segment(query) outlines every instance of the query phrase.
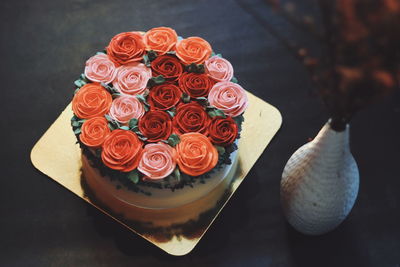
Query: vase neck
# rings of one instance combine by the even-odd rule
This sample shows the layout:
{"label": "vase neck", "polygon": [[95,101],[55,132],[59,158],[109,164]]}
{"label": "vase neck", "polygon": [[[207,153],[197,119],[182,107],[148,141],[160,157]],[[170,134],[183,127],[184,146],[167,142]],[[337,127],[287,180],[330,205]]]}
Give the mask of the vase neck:
{"label": "vase neck", "polygon": [[319,145],[326,148],[327,149],[333,149],[339,145],[341,145],[345,147],[345,148],[349,148],[349,127],[348,123],[343,131],[337,131],[333,129],[332,130],[331,121],[330,119],[323,127],[318,134],[314,140],[314,142],[319,143]]}
{"label": "vase neck", "polygon": [[331,117],[328,122],[330,123],[332,129],[338,132],[345,131],[349,124],[348,125],[348,120],[342,117]]}

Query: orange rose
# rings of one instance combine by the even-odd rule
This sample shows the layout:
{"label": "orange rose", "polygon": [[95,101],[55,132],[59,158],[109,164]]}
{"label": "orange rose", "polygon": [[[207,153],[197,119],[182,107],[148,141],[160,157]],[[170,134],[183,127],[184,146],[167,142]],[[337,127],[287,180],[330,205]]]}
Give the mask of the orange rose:
{"label": "orange rose", "polygon": [[143,143],[139,140],[135,133],[127,130],[116,129],[107,137],[102,146],[103,150],[101,156],[103,163],[108,167],[112,169],[117,170],[124,172],[129,172],[135,169],[138,165],[141,158],[142,150]]}
{"label": "orange rose", "polygon": [[218,161],[218,153],[216,148],[212,144],[207,137],[202,134],[198,133],[187,133],[180,136],[180,143],[176,146],[177,156],[177,162],[179,167],[182,172],[191,176],[198,176],[203,174],[209,171],[215,167]]}
{"label": "orange rose", "polygon": [[110,133],[111,132],[108,126],[108,123],[105,117],[97,117],[86,120],[81,127],[81,133],[79,137],[82,143],[83,143],[89,147],[91,147],[95,148],[100,147],[103,143],[105,139]]}
{"label": "orange rose", "polygon": [[199,37],[190,37],[181,41],[176,44],[176,56],[183,61],[186,65],[193,63],[197,64],[201,64],[205,62],[211,55],[212,49],[209,43],[205,40]]}
{"label": "orange rose", "polygon": [[159,28],[154,28],[145,33],[144,40],[147,50],[151,50],[156,51],[159,55],[163,55],[169,51],[174,50],[178,37],[175,31],[175,30],[172,29],[168,27],[157,27]]}
{"label": "orange rose", "polygon": [[142,57],[145,51],[145,46],[142,35],[138,32],[124,32],[114,36],[110,42],[107,48],[107,54],[110,59],[111,60],[118,65],[121,65],[142,60]]}
{"label": "orange rose", "polygon": [[75,95],[72,101],[72,110],[76,116],[82,119],[87,119],[104,116],[105,114],[109,112],[112,102],[112,98],[111,94],[106,91],[107,90],[97,83],[88,83],[79,89]]}

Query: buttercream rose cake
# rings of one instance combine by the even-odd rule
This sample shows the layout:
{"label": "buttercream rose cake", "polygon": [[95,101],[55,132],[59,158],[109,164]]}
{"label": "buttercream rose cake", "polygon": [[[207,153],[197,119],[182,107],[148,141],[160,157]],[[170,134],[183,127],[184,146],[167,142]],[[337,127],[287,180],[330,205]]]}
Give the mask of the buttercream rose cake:
{"label": "buttercream rose cake", "polygon": [[84,72],[75,83],[77,87],[72,102],[73,117],[71,121],[73,130],[81,147],[85,160],[103,176],[117,181],[129,190],[149,195],[147,188],[167,189],[172,194],[179,188],[196,186],[197,182],[206,183],[217,172],[232,163],[232,154],[236,150],[244,112],[249,104],[245,90],[237,83],[231,63],[226,59],[214,53],[210,44],[205,40],[199,37],[180,38],[172,28],[158,27],[145,32],[124,32],[113,37],[104,51],[97,53],[86,61]]}

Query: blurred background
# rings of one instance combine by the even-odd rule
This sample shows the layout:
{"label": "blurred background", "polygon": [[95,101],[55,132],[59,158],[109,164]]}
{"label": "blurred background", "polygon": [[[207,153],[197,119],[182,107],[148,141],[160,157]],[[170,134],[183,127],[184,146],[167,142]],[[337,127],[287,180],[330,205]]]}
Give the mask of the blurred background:
{"label": "blurred background", "polygon": [[[2,0],[0,4],[1,36],[0,48],[2,95],[1,100],[1,159],[2,169],[0,181],[0,264],[4,266],[298,266],[400,266],[400,178],[399,174],[400,128],[400,95],[398,91],[357,113],[351,124],[351,148],[360,170],[360,189],[357,201],[347,220],[333,232],[317,237],[304,236],[294,231],[286,222],[280,206],[279,187],[282,170],[291,154],[316,134],[329,117],[303,64],[293,56],[274,33],[278,33],[286,39],[317,54],[322,50],[318,42],[293,25],[288,19],[275,13],[268,2],[262,0],[186,1],[148,1],[42,0],[38,1],[16,0]],[[182,37],[199,36],[209,41],[213,49],[231,62],[240,83],[245,89],[278,108],[283,115],[283,125],[233,197],[195,249],[188,256],[178,257],[169,256],[143,239],[130,232],[36,170],[30,162],[29,153],[35,143],[71,100],[74,89],[73,83],[83,70],[85,61],[97,51],[101,51],[115,34],[126,31],[144,31],[157,26],[170,26]],[[314,26],[320,27],[320,11],[314,0],[301,0],[289,5],[303,20],[313,16]]]}

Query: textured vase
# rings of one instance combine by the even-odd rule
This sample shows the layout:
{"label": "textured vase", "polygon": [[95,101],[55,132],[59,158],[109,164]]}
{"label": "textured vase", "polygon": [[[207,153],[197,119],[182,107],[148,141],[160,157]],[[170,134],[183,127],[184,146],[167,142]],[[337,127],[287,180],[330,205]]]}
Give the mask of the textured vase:
{"label": "textured vase", "polygon": [[305,234],[314,235],[324,234],[334,229],[346,218],[354,204],[358,193],[359,183],[359,173],[357,165],[350,151],[349,144],[349,126],[347,125],[345,130],[338,132],[333,130],[328,121],[320,131],[314,140],[300,147],[291,157],[288,161],[283,171],[281,183],[281,200],[284,213],[289,223],[297,230]]}

